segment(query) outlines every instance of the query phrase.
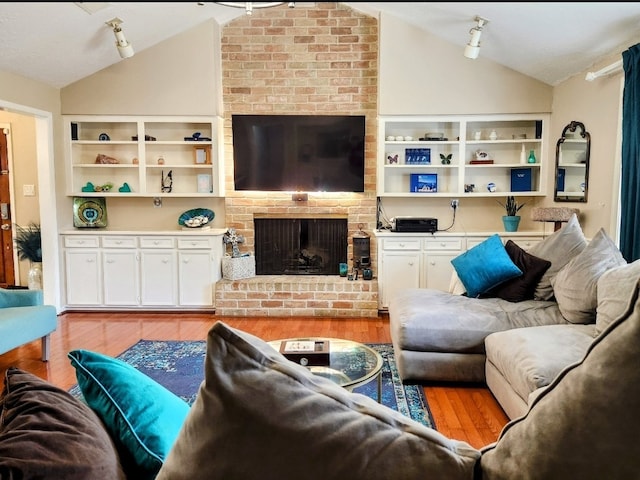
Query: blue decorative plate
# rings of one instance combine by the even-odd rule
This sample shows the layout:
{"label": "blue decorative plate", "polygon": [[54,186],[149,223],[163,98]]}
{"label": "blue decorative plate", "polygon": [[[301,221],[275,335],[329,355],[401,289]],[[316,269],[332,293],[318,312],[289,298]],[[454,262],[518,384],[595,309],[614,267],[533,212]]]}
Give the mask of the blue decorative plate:
{"label": "blue decorative plate", "polygon": [[204,208],[196,208],[187,211],[181,214],[178,220],[179,225],[190,228],[199,228],[209,224],[213,220],[215,216],[214,212],[212,210]]}

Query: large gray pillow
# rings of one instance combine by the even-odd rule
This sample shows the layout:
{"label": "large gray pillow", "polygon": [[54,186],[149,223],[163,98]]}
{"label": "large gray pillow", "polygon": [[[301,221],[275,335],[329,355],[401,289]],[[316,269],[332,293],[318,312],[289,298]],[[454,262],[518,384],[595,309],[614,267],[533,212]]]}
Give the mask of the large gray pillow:
{"label": "large gray pillow", "polygon": [[209,331],[205,364],[205,379],[177,440],[160,471],[156,480],[240,479],[317,480],[338,479],[389,480],[436,478],[470,480],[480,452],[461,441],[452,440],[362,395],[351,393],[324,378],[313,375],[305,368],[287,360],[262,340],[218,322]]}
{"label": "large gray pillow", "polygon": [[560,311],[568,322],[586,324],[595,322],[596,317],[597,295],[596,288],[598,280],[603,273],[612,268],[627,264],[621,253],[613,241],[606,233],[604,229],[600,229],[592,239],[584,250],[563,267],[551,281],[555,297]]}
{"label": "large gray pillow", "polygon": [[550,300],[554,296],[551,280],[570,260],[581,252],[586,247],[587,243],[583,233],[576,214],[573,214],[569,220],[562,228],[529,249],[528,253],[537,257],[550,261],[551,265],[548,270],[544,273],[535,290],[534,297],[537,300]]}
{"label": "large gray pillow", "polygon": [[623,313],[632,290],[640,278],[640,259],[628,264],[610,269],[601,276],[597,283],[597,301],[595,331],[595,336],[599,335],[617,318]]}
{"label": "large gray pillow", "polygon": [[640,350],[640,305],[638,294],[639,281],[636,281],[625,302],[626,308],[607,330],[593,341],[582,361],[565,368],[535,399],[526,415],[507,424],[495,444],[484,448],[480,464],[484,480],[569,479],[592,480],[637,478],[640,471],[640,443],[637,438],[640,427]]}

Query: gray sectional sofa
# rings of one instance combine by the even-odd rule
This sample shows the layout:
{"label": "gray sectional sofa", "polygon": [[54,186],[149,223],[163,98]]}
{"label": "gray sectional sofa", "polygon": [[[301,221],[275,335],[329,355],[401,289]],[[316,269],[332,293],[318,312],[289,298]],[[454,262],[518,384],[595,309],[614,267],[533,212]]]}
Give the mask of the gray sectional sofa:
{"label": "gray sectional sofa", "polygon": [[640,261],[628,265],[611,239],[601,230],[587,243],[575,215],[565,226],[528,251],[534,257],[548,260],[552,264],[536,283],[532,299],[515,302],[497,298],[477,298],[429,289],[411,289],[400,292],[390,301],[389,312],[392,339],[400,376],[407,382],[449,381],[462,382],[485,382],[510,418],[518,417],[526,413],[533,400],[565,367],[581,360],[588,348],[623,307],[621,299],[640,277]]}

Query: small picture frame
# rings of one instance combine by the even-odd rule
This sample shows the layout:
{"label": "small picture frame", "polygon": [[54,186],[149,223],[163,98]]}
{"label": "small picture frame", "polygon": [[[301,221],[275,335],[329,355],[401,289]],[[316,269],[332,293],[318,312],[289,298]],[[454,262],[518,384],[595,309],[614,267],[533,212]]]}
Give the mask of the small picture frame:
{"label": "small picture frame", "polygon": [[213,193],[212,178],[211,174],[197,174],[197,189],[198,193]]}
{"label": "small picture frame", "polygon": [[195,164],[200,164],[202,165],[207,164],[211,164],[210,152],[211,150],[210,146],[195,146],[194,149],[194,160]]}
{"label": "small picture frame", "polygon": [[405,151],[405,164],[410,165],[427,165],[431,164],[431,160],[430,156],[431,150],[430,148],[406,148]]}
{"label": "small picture frame", "polygon": [[410,181],[410,193],[437,193],[438,189],[438,185],[437,174],[411,174]]}

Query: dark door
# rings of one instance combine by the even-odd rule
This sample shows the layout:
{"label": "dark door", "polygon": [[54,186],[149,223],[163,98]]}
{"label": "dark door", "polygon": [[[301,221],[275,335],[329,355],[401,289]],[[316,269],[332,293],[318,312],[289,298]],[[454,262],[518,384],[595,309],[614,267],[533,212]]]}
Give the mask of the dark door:
{"label": "dark door", "polygon": [[15,281],[13,255],[13,234],[10,204],[10,179],[7,136],[9,133],[8,129],[4,129],[0,135],[0,233],[1,237],[0,248],[0,286],[3,287],[14,285]]}

